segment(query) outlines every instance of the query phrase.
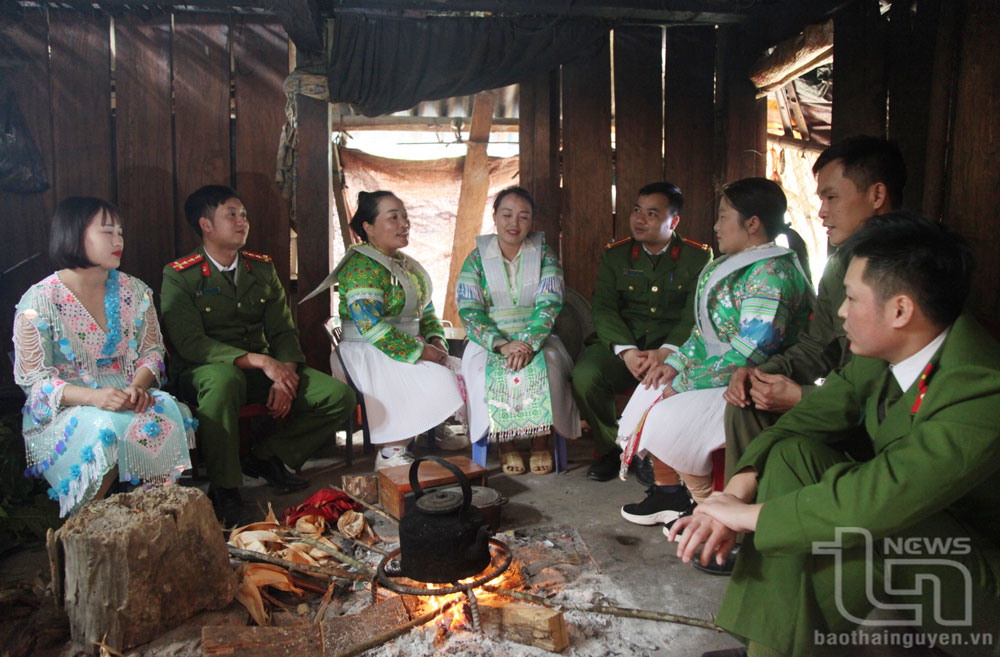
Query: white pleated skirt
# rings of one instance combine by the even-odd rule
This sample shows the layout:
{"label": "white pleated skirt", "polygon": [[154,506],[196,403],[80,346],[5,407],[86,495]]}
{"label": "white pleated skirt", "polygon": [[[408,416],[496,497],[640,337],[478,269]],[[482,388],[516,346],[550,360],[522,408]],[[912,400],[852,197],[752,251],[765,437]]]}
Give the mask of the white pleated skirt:
{"label": "white pleated skirt", "polygon": [[619,421],[619,444],[624,445],[629,435],[635,432],[646,410],[650,409],[636,454],[641,457],[649,453],[680,472],[707,477],[712,471],[711,452],[725,446],[724,418],[726,403],[723,397],[724,387],[697,390],[679,393],[656,403],[662,392],[663,387],[646,389],[640,385],[632,395]]}
{"label": "white pleated skirt", "polygon": [[[550,335],[543,344],[542,351],[545,358],[552,406],[554,426],[557,433],[566,438],[575,439],[581,436],[580,419],[569,382],[569,374],[573,365],[572,360],[558,336]],[[487,353],[482,347],[474,342],[468,341],[462,359],[462,372],[467,390],[468,402],[468,416],[470,437],[474,442],[486,434],[489,424],[488,411],[486,399],[485,372]]]}
{"label": "white pleated skirt", "polygon": [[[363,395],[372,444],[383,444],[403,441],[436,427],[462,408],[464,402],[457,378],[458,360],[453,358],[455,371],[440,365],[426,361],[411,363],[395,360],[367,342],[345,341],[339,345],[339,352],[355,386]],[[334,377],[346,382],[337,354],[331,355],[331,370]]]}

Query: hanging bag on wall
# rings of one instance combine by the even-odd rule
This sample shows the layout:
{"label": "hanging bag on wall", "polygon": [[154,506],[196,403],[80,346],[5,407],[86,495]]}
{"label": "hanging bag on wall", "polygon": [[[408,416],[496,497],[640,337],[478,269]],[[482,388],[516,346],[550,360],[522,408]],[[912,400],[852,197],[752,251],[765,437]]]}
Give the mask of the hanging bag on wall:
{"label": "hanging bag on wall", "polygon": [[44,163],[35,142],[28,133],[26,121],[17,104],[13,92],[9,90],[0,108],[0,190],[9,192],[22,193],[42,192],[50,188]]}

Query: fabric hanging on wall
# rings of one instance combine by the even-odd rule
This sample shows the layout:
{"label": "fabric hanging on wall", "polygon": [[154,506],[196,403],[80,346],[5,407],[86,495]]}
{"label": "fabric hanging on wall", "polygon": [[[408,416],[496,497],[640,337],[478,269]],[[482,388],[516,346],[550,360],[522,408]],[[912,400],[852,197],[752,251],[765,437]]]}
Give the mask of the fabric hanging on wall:
{"label": "fabric hanging on wall", "polygon": [[333,36],[327,58],[330,101],[348,103],[365,116],[377,116],[409,109],[423,101],[467,95],[516,83],[549,71],[579,56],[590,56],[600,47],[611,26],[609,22],[593,19],[557,19],[534,17],[504,18],[499,17],[471,18],[433,17],[414,19],[343,14],[333,19]]}

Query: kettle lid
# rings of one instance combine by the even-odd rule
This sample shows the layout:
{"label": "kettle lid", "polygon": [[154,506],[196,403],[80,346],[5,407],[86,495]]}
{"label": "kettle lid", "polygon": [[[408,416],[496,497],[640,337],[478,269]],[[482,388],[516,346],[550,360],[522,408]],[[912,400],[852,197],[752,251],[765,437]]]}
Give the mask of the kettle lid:
{"label": "kettle lid", "polygon": [[463,505],[464,497],[461,491],[453,489],[446,489],[442,490],[435,490],[427,492],[416,500],[416,508],[425,513],[435,515],[452,513],[459,510]]}

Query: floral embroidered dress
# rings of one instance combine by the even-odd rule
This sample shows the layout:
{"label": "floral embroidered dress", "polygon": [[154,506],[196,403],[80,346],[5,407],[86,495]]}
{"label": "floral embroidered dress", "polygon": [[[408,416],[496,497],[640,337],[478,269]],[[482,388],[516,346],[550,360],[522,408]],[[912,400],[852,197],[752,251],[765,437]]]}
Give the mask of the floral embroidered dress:
{"label": "floral embroidered dress", "polygon": [[28,397],[22,413],[28,465],[25,476],[42,476],[52,485],[48,495],[60,502],[60,516],[71,514],[96,494],[105,475],[118,465],[120,481],[153,484],[171,483],[190,465],[189,450],[193,445],[195,424],[187,407],[161,391],[150,388],[156,403],[143,413],[106,411],[92,406],[61,404],[66,385],[96,388],[126,388],[140,368],[148,368],[159,384],[163,371],[164,349],[150,289],[137,279],[113,270],[109,272],[104,302],[109,331],[105,332],[55,273],[29,288],[18,304],[14,321],[15,379]]}
{"label": "floral embroidered dress", "polygon": [[783,348],[795,343],[808,321],[815,294],[793,251],[769,243],[711,261],[700,274],[696,290],[695,309],[696,324],[685,343],[665,360],[679,372],[670,385],[678,394],[661,401],[662,389],[638,387],[621,417],[619,442],[624,446],[623,471],[634,454],[648,452],[682,472],[700,475],[711,473],[710,452],[724,444],[723,416],[726,404],[721,396],[734,371],[741,366],[755,366]]}
{"label": "floral embroidered dress", "polygon": [[[456,284],[456,304],[470,341],[463,354],[462,369],[468,392],[470,436],[479,437],[488,433],[491,440],[504,440],[548,433],[552,426],[563,437],[575,438],[580,435],[579,417],[568,381],[572,361],[558,337],[551,333],[562,304],[564,284],[561,266],[551,249],[543,242],[541,233],[531,233],[512,262],[502,258],[496,234],[477,237],[477,246],[465,260]],[[518,372],[507,371],[504,357],[495,352],[495,348],[508,341],[524,341],[535,351],[535,358]]]}
{"label": "floral embroidered dress", "polygon": [[331,367],[335,377],[351,383],[363,394],[372,443],[381,444],[401,441],[435,427],[462,408],[464,401],[457,379],[458,361],[454,359],[450,369],[428,361],[419,360],[424,344],[434,337],[446,338],[431,301],[432,286],[430,277],[419,263],[401,252],[392,258],[366,243],[352,246],[334,270],[339,292],[338,312],[342,325],[343,336],[337,352],[331,356]]}

